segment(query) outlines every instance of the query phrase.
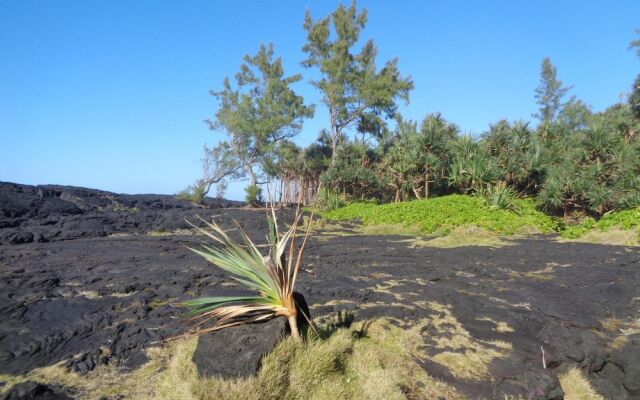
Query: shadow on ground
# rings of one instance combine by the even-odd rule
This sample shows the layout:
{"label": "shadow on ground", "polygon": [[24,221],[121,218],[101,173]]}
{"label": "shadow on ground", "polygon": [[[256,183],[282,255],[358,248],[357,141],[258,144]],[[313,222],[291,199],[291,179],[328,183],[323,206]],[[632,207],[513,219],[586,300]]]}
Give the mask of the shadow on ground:
{"label": "shadow on ground", "polygon": [[[298,290],[305,295],[319,321],[350,313],[357,320],[388,318],[400,326],[419,329],[424,342],[415,358],[432,376],[444,380],[472,398],[494,398],[514,392],[533,379],[545,379],[578,365],[606,398],[640,398],[640,257],[636,248],[578,243],[561,243],[544,236],[510,240],[508,246],[438,248],[412,245],[405,236],[352,234],[348,228],[340,231],[318,231],[308,246],[306,262],[299,277]],[[189,234],[156,236],[127,234],[123,236],[0,246],[0,374],[18,374],[64,360],[69,369],[84,372],[106,363],[132,369],[146,362],[144,348],[185,328],[171,317],[179,314],[170,303],[196,296],[239,292],[229,279],[185,248],[198,245],[200,238]],[[230,208],[220,215],[227,227],[236,219],[260,240],[267,225],[260,212]]]}

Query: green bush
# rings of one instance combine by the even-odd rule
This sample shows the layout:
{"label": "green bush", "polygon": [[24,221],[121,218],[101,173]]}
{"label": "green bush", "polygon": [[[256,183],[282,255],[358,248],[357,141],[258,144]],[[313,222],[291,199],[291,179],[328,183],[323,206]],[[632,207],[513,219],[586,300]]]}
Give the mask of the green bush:
{"label": "green bush", "polygon": [[518,215],[506,210],[502,210],[489,207],[482,198],[463,195],[451,195],[431,199],[378,205],[370,203],[354,203],[332,211],[321,213],[324,218],[331,220],[359,220],[368,225],[397,224],[403,224],[409,226],[418,226],[422,232],[429,233],[446,234],[455,227],[467,225],[474,225],[501,234],[516,234],[522,227],[532,226],[545,233],[557,231],[559,226],[557,221],[537,210],[533,201],[529,199],[522,199],[513,201],[520,211]]}
{"label": "green bush", "polygon": [[256,185],[250,185],[245,188],[245,199],[247,203],[252,204],[256,203],[257,202],[262,202],[262,188]]}
{"label": "green bush", "polygon": [[206,183],[202,180],[197,180],[194,184],[189,186],[176,194],[176,198],[198,204],[202,204],[204,200],[206,192]]}
{"label": "green bush", "polygon": [[516,191],[502,182],[494,185],[490,185],[485,189],[480,190],[479,194],[484,198],[485,202],[490,208],[511,211],[519,214],[519,209],[517,204],[517,199],[518,195]]}
{"label": "green bush", "polygon": [[346,205],[347,204],[346,200],[344,196],[328,189],[322,188],[324,189],[320,189],[316,198],[314,206],[319,210],[325,211],[329,211],[337,209]]}
{"label": "green bush", "polygon": [[640,227],[640,207],[636,207],[638,208],[614,212],[607,214],[598,221],[592,218],[586,218],[579,224],[568,228],[561,232],[561,236],[572,239],[577,238],[594,229],[605,231],[611,228],[616,227],[625,230],[634,229],[632,228]]}

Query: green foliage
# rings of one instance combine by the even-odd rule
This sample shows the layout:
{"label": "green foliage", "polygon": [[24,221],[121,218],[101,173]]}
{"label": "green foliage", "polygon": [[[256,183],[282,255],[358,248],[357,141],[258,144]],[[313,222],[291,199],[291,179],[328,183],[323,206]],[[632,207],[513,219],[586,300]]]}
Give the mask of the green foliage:
{"label": "green foliage", "polygon": [[301,131],[304,119],[314,116],[314,107],[305,105],[303,97],[296,94],[289,86],[303,79],[301,75],[285,76],[281,58],[273,59],[274,53],[272,44],[268,46],[261,45],[258,53],[254,56],[245,55],[240,71],[235,76],[235,86],[225,77],[222,90],[210,92],[219,101],[219,108],[214,121],[208,121],[212,129],[224,131],[228,138],[226,149],[234,155],[244,169],[245,175],[249,177],[251,185],[257,185],[257,177],[265,159],[272,157],[280,141],[294,137]]}
{"label": "green foliage", "polygon": [[495,180],[496,172],[492,168],[491,164],[479,145],[471,136],[466,135],[458,138],[452,145],[452,149],[453,159],[449,176],[449,185],[454,187],[462,193],[474,193],[480,191],[486,185]]}
{"label": "green foliage", "polygon": [[186,188],[176,194],[176,197],[179,199],[188,201],[197,204],[203,204],[206,193],[206,182],[202,179],[198,179],[194,184],[190,185]]}
{"label": "green foliage", "polygon": [[316,199],[314,206],[319,210],[325,211],[329,211],[337,209],[346,205],[346,200],[344,196],[340,194],[324,188],[321,188],[318,193]]}
{"label": "green foliage", "polygon": [[542,162],[542,143],[538,135],[529,128],[529,124],[520,121],[513,124],[506,120],[502,120],[490,126],[490,130],[483,135],[480,145],[488,158],[489,169],[495,172],[499,179],[521,192],[535,193],[544,178]]}
{"label": "green foliage", "polygon": [[474,225],[501,234],[515,234],[523,227],[532,226],[543,232],[552,232],[558,230],[558,223],[552,218],[536,210],[534,202],[529,199],[515,200],[514,204],[520,209],[518,215],[510,211],[490,208],[482,198],[460,195],[451,195],[425,200],[419,200],[378,205],[370,203],[354,203],[329,212],[322,213],[323,217],[330,220],[359,220],[368,225],[392,224],[417,225],[424,233],[446,234],[457,226]]}
{"label": "green foliage", "polygon": [[[302,67],[316,69],[316,79],[310,82],[319,91],[328,110],[329,121],[316,142],[306,147],[298,146],[292,139],[301,131],[304,119],[312,116],[315,110],[290,88],[302,79],[301,75],[285,76],[281,59],[274,58],[273,46],[261,46],[256,56],[246,56],[233,82],[225,78],[222,90],[213,93],[220,106],[210,127],[225,131],[228,137],[206,153],[204,179],[179,195],[196,200],[206,195],[212,185],[230,178],[250,178],[247,201],[254,202],[260,198],[258,184],[269,183],[275,187],[276,201],[308,203],[317,197],[326,209],[336,208],[340,201],[359,201],[398,202],[453,194],[478,194],[491,209],[518,211],[516,194],[536,198],[538,205],[552,215],[600,217],[611,211],[640,206],[640,77],[636,78],[628,104],[615,104],[603,112],[593,113],[590,106],[575,97],[566,98],[570,89],[559,80],[557,70],[548,57],[542,61],[539,86],[534,90],[539,111],[534,115],[541,123],[535,128],[529,122],[500,120],[479,138],[469,134],[461,135],[460,128],[436,113],[426,115],[422,123],[403,119],[398,112],[398,101],[408,102],[413,83],[410,77],[401,75],[395,58],[382,65],[376,63],[377,49],[372,40],[362,41],[361,34],[367,22],[367,9],[358,9],[354,0],[348,7],[341,4],[326,17],[315,21],[307,11],[303,25],[306,35]],[[629,43],[640,55],[640,38]],[[328,192],[316,193],[322,186]]]}
{"label": "green foliage", "polygon": [[380,167],[380,174],[386,177],[385,181],[394,191],[394,200],[399,201],[414,198],[420,199],[446,192],[448,188],[446,182],[451,154],[451,143],[455,141],[459,130],[457,126],[447,121],[439,114],[429,114],[423,121],[418,132],[416,121],[404,120],[400,115],[396,116],[396,129],[393,137],[389,138],[380,148],[384,154]]}
{"label": "green foliage", "polygon": [[615,212],[603,216],[599,221],[589,217],[584,219],[580,224],[569,227],[560,233],[562,237],[573,239],[582,236],[588,232],[596,229],[603,231],[616,227],[626,231],[640,226],[640,207],[637,208]]}
{"label": "green foliage", "polygon": [[374,151],[367,148],[363,143],[355,142],[345,144],[340,150],[336,163],[329,168],[321,177],[321,182],[324,187],[336,192],[342,193],[350,200],[361,200],[373,198],[384,198],[386,190],[385,186],[384,177],[379,175],[376,166],[378,162],[378,158]]}
{"label": "green foliage", "polygon": [[634,116],[636,119],[640,120],[640,75],[638,75],[635,80],[633,84],[631,94],[629,95],[628,102],[630,106]]}
{"label": "green foliage", "polygon": [[[306,236],[300,248],[294,249],[290,243],[295,243],[296,232],[301,214],[298,213],[291,227],[284,234],[279,234],[275,212],[272,208],[269,223],[269,253],[266,258],[241,228],[242,243],[234,242],[215,222],[209,223],[202,220],[208,228],[207,230],[194,226],[198,231],[214,241],[215,247],[204,245],[200,249],[189,248],[194,252],[231,275],[232,279],[249,289],[258,292],[253,295],[208,297],[185,301],[180,305],[190,310],[184,315],[194,321],[193,333],[200,334],[236,325],[247,324],[281,316],[288,317],[292,336],[301,341],[297,327],[294,322],[297,314],[293,293],[297,273],[301,262]],[[207,322],[212,325],[203,327]]]}
{"label": "green foliage", "polygon": [[490,208],[502,210],[508,210],[519,214],[519,206],[516,204],[518,196],[517,192],[503,182],[499,182],[498,184],[488,186],[479,193]]}
{"label": "green foliage", "polygon": [[254,204],[258,202],[262,202],[263,201],[262,194],[262,188],[256,185],[250,185],[245,188],[245,201],[250,204]]}
{"label": "green foliage", "polygon": [[377,48],[372,40],[366,41],[357,55],[352,52],[367,21],[367,9],[358,12],[355,1],[348,7],[341,5],[327,17],[314,21],[308,10],[306,14],[303,27],[307,33],[307,40],[303,50],[308,56],[301,64],[307,68],[318,68],[321,77],[313,81],[313,85],[322,93],[324,103],[328,107],[332,150],[332,164],[335,164],[339,139],[344,130],[357,121],[359,132],[379,136],[381,129],[381,116],[392,117],[397,109],[397,99],[408,101],[409,92],[413,89],[413,81],[408,77],[402,77],[397,67],[397,59],[387,61],[384,67],[378,70],[376,66]]}
{"label": "green foliage", "polygon": [[611,210],[640,206],[640,147],[634,137],[630,134],[629,126],[634,124],[628,112],[612,109],[600,115],[594,116],[587,128],[562,137],[549,145],[547,149],[549,156],[546,178],[539,194],[539,201],[546,210],[561,210],[566,214],[573,211],[584,212],[596,215],[602,215]]}
{"label": "green foliage", "polygon": [[544,124],[550,123],[555,121],[563,105],[561,100],[571,88],[564,87],[562,82],[557,79],[557,70],[548,57],[542,61],[540,84],[535,90],[535,97],[540,108],[538,113],[533,116],[537,118]]}

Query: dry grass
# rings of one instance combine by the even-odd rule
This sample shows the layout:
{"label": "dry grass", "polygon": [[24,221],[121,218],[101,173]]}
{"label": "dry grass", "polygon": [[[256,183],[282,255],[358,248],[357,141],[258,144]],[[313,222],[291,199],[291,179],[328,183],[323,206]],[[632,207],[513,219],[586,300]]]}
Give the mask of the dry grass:
{"label": "dry grass", "polygon": [[420,328],[427,342],[432,344],[423,352],[423,356],[445,367],[457,378],[475,381],[490,379],[488,367],[493,359],[508,357],[512,347],[510,343],[498,340],[486,341],[474,338],[455,317],[448,306],[429,301],[428,306],[432,312],[427,320],[423,321]]}
{"label": "dry grass", "polygon": [[597,393],[593,388],[587,379],[579,369],[574,368],[560,375],[559,378],[562,388],[565,393],[565,400],[604,400],[604,397]]}
{"label": "dry grass", "polygon": [[619,330],[625,325],[625,323],[622,319],[614,317],[609,317],[600,321],[601,324],[603,328],[607,331],[611,333],[615,333],[620,331]]}
{"label": "dry grass", "polygon": [[158,230],[154,231],[150,231],[146,234],[149,236],[154,237],[177,236],[198,235],[198,231],[197,233],[194,229],[176,229],[178,230],[170,231],[160,231]]}
{"label": "dry grass", "polygon": [[358,226],[358,231],[363,234],[368,235],[408,235],[412,236],[423,235],[423,234],[418,226],[414,226],[401,224],[382,224],[380,225],[364,225]]}
{"label": "dry grass", "polygon": [[216,378],[200,379],[191,358],[196,345],[196,339],[186,339],[169,343],[163,348],[153,348],[148,351],[150,361],[140,368],[130,372],[118,371],[115,367],[102,366],[85,375],[68,372],[60,365],[37,369],[25,376],[12,377],[0,375],[0,379],[9,382],[1,390],[5,392],[10,386],[28,379],[59,384],[76,389],[78,398],[89,399],[112,398],[141,399],[244,399],[248,400],[267,399],[434,399],[441,396],[453,400],[463,398],[455,389],[442,382],[432,378],[414,361],[413,357],[422,341],[418,329],[402,330],[384,319],[367,323],[355,323],[349,329],[341,328],[324,340],[313,340],[304,347],[289,339],[281,342],[274,351],[263,359],[263,367],[257,376],[248,379],[224,380]]}
{"label": "dry grass", "polygon": [[602,231],[598,229],[594,229],[575,239],[560,239],[560,241],[573,242],[582,242],[615,245],[640,246],[640,228],[624,230],[617,227],[615,227]]}
{"label": "dry grass", "polygon": [[424,247],[453,248],[467,246],[501,247],[511,245],[512,243],[503,239],[495,233],[488,231],[484,229],[472,226],[473,227],[459,227],[454,229],[445,236],[425,240],[420,238],[407,240],[411,247]]}
{"label": "dry grass", "polygon": [[491,318],[487,317],[483,317],[481,318],[476,318],[476,320],[481,321],[485,321],[490,322],[496,326],[491,330],[498,332],[499,333],[511,333],[516,331],[504,321],[497,321]]}
{"label": "dry grass", "polygon": [[516,271],[510,270],[506,273],[512,278],[517,279],[525,279],[542,281],[546,281],[553,280],[554,276],[552,274],[554,270],[552,266],[545,266],[547,267],[538,270],[530,271]]}

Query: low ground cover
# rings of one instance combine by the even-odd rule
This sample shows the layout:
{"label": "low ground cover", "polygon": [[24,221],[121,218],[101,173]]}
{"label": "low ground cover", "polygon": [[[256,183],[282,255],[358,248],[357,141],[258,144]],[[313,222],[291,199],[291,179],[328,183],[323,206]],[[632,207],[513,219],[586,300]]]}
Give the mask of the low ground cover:
{"label": "low ground cover", "polygon": [[481,198],[462,195],[451,195],[425,200],[383,204],[369,202],[357,202],[329,211],[320,211],[320,215],[327,221],[361,221],[364,225],[363,229],[380,234],[386,233],[380,227],[395,227],[389,232],[396,234],[425,234],[439,236],[445,236],[462,228],[473,226],[497,235],[506,235],[540,233],[558,233],[565,239],[584,240],[601,243],[636,245],[640,244],[640,208],[619,211],[610,213],[598,220],[588,217],[576,225],[567,226],[560,220],[545,214],[537,209],[532,199],[515,199],[516,210],[498,209],[489,205]]}
{"label": "low ground cover", "polygon": [[559,223],[551,217],[537,210],[533,201],[528,199],[516,200],[518,212],[493,208],[487,205],[483,199],[471,196],[457,195],[450,195],[426,200],[392,203],[378,205],[374,203],[355,203],[330,211],[320,214],[325,218],[331,220],[359,220],[368,225],[402,224],[408,226],[417,226],[423,233],[441,235],[445,235],[458,226],[474,225],[495,233],[508,235],[519,233],[524,229],[535,228],[538,232],[547,233],[558,231]]}
{"label": "low ground cover", "polygon": [[591,235],[594,236],[602,236],[597,233],[612,232],[626,236],[632,235],[628,239],[632,240],[635,235],[636,242],[640,242],[640,206],[638,208],[613,212],[604,216],[598,220],[591,218],[585,218],[580,224],[569,227],[560,232],[561,236],[568,239],[576,239]]}

